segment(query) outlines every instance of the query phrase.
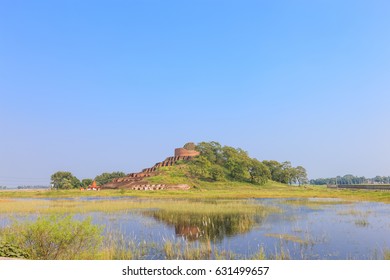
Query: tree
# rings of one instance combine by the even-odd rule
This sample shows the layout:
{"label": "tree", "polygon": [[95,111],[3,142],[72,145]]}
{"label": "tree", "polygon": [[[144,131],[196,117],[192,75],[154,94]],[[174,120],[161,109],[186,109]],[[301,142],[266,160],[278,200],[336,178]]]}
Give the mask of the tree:
{"label": "tree", "polygon": [[248,179],[249,178],[248,167],[247,163],[241,159],[232,157],[233,158],[229,158],[226,164],[226,167],[229,172],[231,178],[238,181],[244,181]]}
{"label": "tree", "polygon": [[271,175],[270,171],[266,165],[256,159],[252,159],[250,164],[249,167],[249,172],[252,184],[253,183],[254,183],[262,185],[266,183],[271,177]]}
{"label": "tree", "polygon": [[190,172],[193,176],[197,176],[205,178],[209,177],[210,173],[210,168],[212,164],[210,162],[206,157],[201,155],[201,156],[195,158],[190,162],[190,166],[189,170]]}
{"label": "tree", "polygon": [[125,173],[121,172],[116,172],[108,173],[106,172],[101,174],[97,176],[96,176],[94,180],[95,180],[98,186],[101,186],[110,182],[114,179],[119,178],[125,177],[126,175]]}
{"label": "tree", "polygon": [[86,178],[87,179],[82,179],[81,183],[82,187],[86,188],[90,186],[91,184],[92,186],[93,181],[92,179]]}
{"label": "tree", "polygon": [[194,150],[196,149],[196,145],[192,142],[190,142],[186,143],[183,147],[184,149],[189,150]]}
{"label": "tree", "polygon": [[301,166],[296,166],[298,167],[294,168],[294,178],[296,182],[298,182],[299,185],[306,184],[308,182],[306,169]]}
{"label": "tree", "polygon": [[225,175],[224,168],[222,166],[214,164],[210,169],[210,174],[211,178],[215,181],[221,181],[225,180]]}
{"label": "tree", "polygon": [[281,173],[282,168],[282,164],[277,161],[273,160],[267,161],[268,160],[264,160],[263,162],[268,168],[270,170],[271,178],[274,181],[279,181],[281,177],[280,173]]}
{"label": "tree", "polygon": [[209,162],[214,163],[221,164],[222,150],[222,146],[217,142],[211,141],[213,142],[202,142],[197,145],[196,146],[196,150],[200,152],[200,155],[204,156]]}
{"label": "tree", "polygon": [[73,176],[71,172],[61,171],[59,171],[51,175],[51,183],[53,187],[53,188],[60,189],[69,189],[76,188],[80,187],[80,181],[74,176]]}

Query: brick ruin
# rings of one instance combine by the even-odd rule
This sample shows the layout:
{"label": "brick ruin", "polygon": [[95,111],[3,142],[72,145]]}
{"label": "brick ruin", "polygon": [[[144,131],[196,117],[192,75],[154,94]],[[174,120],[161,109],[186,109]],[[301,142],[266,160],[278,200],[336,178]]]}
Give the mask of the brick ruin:
{"label": "brick ruin", "polygon": [[174,189],[188,189],[191,187],[187,185],[177,185],[155,184],[149,184],[145,179],[145,178],[153,176],[157,174],[157,170],[161,167],[170,166],[174,165],[177,161],[182,160],[186,161],[190,160],[195,156],[199,155],[199,152],[192,150],[188,150],[184,148],[176,148],[173,156],[167,157],[164,161],[156,163],[153,167],[143,169],[141,172],[135,173],[130,173],[125,177],[114,179],[113,181],[102,186],[103,189],[119,189],[126,188],[124,189],[143,190],[151,190]]}

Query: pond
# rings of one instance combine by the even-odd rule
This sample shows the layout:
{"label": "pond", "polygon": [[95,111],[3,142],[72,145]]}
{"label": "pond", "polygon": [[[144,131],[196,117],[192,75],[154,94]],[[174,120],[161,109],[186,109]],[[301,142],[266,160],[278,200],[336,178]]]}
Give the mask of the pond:
{"label": "pond", "polygon": [[[114,246],[121,245],[123,250],[133,250],[132,258],[140,259],[192,258],[209,259],[228,258],[235,259],[254,259],[258,258],[277,259],[385,259],[390,249],[390,204],[370,202],[354,202],[335,199],[259,199],[233,200],[143,199],[131,197],[96,199],[90,197],[86,199],[12,199],[7,202],[14,203],[12,213],[0,208],[0,226],[4,227],[14,219],[33,219],[38,215],[54,213],[72,213],[77,220],[92,216],[93,223],[103,225],[105,238]],[[36,210],[28,212],[29,202]]]}

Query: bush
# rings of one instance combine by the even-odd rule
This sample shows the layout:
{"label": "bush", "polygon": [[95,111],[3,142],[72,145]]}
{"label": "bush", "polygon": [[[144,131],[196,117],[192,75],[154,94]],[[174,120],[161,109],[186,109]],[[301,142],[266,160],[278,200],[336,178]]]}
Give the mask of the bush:
{"label": "bush", "polygon": [[29,254],[23,250],[16,246],[7,242],[1,242],[0,245],[0,257],[19,258],[23,258],[27,259],[29,258]]}
{"label": "bush", "polygon": [[102,228],[98,226],[93,225],[90,218],[80,221],[73,220],[71,216],[63,216],[54,215],[47,217],[39,217],[36,222],[15,223],[5,231],[5,239],[12,244],[16,244],[20,248],[29,254],[30,258],[35,259],[47,260],[66,259],[83,259],[94,258],[103,241],[102,232]]}
{"label": "bush", "polygon": [[223,181],[225,179],[225,175],[224,170],[221,166],[217,165],[213,165],[210,170],[210,172],[211,178],[215,181]]}

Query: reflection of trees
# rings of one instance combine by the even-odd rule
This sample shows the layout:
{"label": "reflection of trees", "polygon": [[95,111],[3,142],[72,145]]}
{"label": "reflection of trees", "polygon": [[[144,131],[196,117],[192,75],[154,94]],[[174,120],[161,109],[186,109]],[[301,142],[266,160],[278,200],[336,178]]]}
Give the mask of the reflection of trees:
{"label": "reflection of trees", "polygon": [[265,213],[249,214],[210,214],[182,213],[174,211],[160,210],[156,210],[147,214],[158,220],[175,227],[175,233],[184,237],[189,240],[222,240],[224,237],[229,236],[246,233],[252,229],[254,225],[261,224],[266,214]]}

